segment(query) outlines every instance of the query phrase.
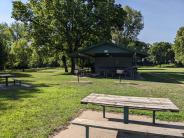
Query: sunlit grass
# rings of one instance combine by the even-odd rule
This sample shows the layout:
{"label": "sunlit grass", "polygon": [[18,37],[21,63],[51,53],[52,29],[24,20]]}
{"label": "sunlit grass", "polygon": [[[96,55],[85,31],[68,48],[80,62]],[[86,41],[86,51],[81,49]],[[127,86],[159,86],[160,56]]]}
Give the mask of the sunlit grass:
{"label": "sunlit grass", "polygon": [[[156,97],[165,97],[169,98],[181,109],[180,113],[159,112],[157,118],[157,119],[173,121],[184,121],[184,85],[181,83],[184,83],[184,68],[141,68],[140,71],[144,78],[141,80],[123,80],[124,84],[117,84],[115,79],[87,78],[82,78],[82,80],[90,81],[94,82],[92,84],[78,83],[70,82],[78,79],[72,75],[63,75],[63,69],[57,68],[55,69],[44,69],[36,71],[37,70],[22,72],[14,72],[25,83],[32,85],[32,88],[24,88],[8,89],[4,90],[0,89],[0,137],[6,138],[7,137],[31,137],[29,138],[36,137],[40,138],[43,137],[48,137],[49,134],[53,132],[55,128],[63,125],[78,113],[80,109],[91,108],[89,109],[101,110],[101,107],[89,105],[88,106],[80,104],[80,100],[84,97],[93,92],[100,93],[112,94],[117,95],[122,95]],[[151,115],[151,112],[147,111],[142,111],[134,110],[130,113],[140,114]],[[110,108],[107,110],[111,110],[121,112],[121,109],[114,109]]]}

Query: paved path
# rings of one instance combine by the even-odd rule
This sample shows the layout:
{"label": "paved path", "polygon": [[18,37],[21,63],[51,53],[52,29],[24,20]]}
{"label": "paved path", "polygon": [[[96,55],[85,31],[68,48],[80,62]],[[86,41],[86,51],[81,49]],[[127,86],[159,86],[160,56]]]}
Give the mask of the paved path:
{"label": "paved path", "polygon": [[[145,136],[141,135],[134,135],[132,134],[115,131],[111,131],[102,129],[90,128],[90,138],[145,138]],[[122,114],[120,113],[106,113],[106,117],[105,120],[102,116],[102,112],[93,111],[87,110],[80,114],[79,118],[86,119],[96,120],[105,121],[111,120],[112,121],[122,121]],[[85,138],[85,128],[80,126],[70,125],[69,125],[67,129],[64,130],[59,132],[58,134],[53,137],[55,138]],[[136,123],[136,124],[140,123],[141,126],[141,123],[143,128],[144,126],[145,125],[151,125],[153,124],[149,122],[153,119],[145,116],[130,115],[130,120],[132,120],[131,124],[132,123]],[[172,128],[177,130],[175,131],[183,131],[183,135],[184,133],[184,123],[167,122],[163,121],[158,121],[156,122],[160,124],[158,125],[167,128]],[[151,136],[153,137],[148,137],[151,138],[159,138],[157,137]],[[141,122],[145,121],[144,122],[144,123]],[[137,121],[134,121],[135,120]]]}

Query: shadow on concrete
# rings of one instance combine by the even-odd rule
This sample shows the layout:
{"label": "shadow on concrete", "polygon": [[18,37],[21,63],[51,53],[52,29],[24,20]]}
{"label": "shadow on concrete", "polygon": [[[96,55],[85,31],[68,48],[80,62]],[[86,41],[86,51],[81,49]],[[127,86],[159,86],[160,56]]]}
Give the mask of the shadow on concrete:
{"label": "shadow on concrete", "polygon": [[[42,93],[39,88],[40,87],[50,87],[49,85],[43,84],[39,84],[33,85],[29,83],[25,82],[27,83],[23,83],[21,86],[17,85],[15,86],[12,84],[7,87],[5,85],[4,88],[2,87],[0,87],[0,111],[3,110],[7,110],[13,108],[12,106],[8,106],[8,104],[3,103],[8,101],[6,100],[14,101],[23,100],[21,99],[29,98],[33,98],[37,95],[36,94]],[[26,87],[27,85],[32,86],[30,87]],[[1,86],[2,86],[2,84],[0,85]]]}
{"label": "shadow on concrete", "polygon": [[[152,122],[138,121],[133,120],[129,120],[129,123],[132,124],[144,125],[148,126],[161,127],[168,128],[179,129],[184,130],[184,126],[177,125],[173,124],[168,124],[164,123],[163,125],[163,123],[159,123],[153,124]],[[124,120],[122,119],[110,118],[106,118],[110,121],[118,122],[122,122],[122,124]]]}

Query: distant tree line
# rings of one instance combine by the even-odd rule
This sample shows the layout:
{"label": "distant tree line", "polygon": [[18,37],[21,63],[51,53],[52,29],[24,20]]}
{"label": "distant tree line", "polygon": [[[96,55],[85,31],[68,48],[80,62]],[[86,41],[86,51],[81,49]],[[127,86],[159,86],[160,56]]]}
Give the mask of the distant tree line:
{"label": "distant tree line", "polygon": [[116,4],[114,0],[103,1],[91,0],[38,0],[40,1],[30,0],[26,3],[22,3],[21,1],[13,1],[13,6],[12,17],[17,21],[9,26],[5,23],[0,24],[0,69],[9,68],[17,68],[22,69],[35,67],[58,66],[64,67],[66,72],[68,72],[68,67],[71,67],[71,72],[73,72],[75,68],[75,62],[71,55],[71,54],[76,52],[81,48],[104,41],[109,42],[113,41],[118,44],[142,52],[150,54],[147,60],[153,64],[172,63],[174,62],[184,64],[183,49],[183,27],[178,32],[174,45],[166,42],[155,43],[152,45],[139,41],[137,37],[144,26],[143,17],[140,11],[138,11],[127,6],[123,7],[119,4]]}
{"label": "distant tree line", "polygon": [[152,45],[149,49],[148,51],[149,57],[148,56],[149,61],[153,62],[155,64],[164,64],[173,63],[177,66],[183,66],[184,64],[184,27],[181,27],[177,32],[174,43],[173,44],[166,42],[157,42]]}

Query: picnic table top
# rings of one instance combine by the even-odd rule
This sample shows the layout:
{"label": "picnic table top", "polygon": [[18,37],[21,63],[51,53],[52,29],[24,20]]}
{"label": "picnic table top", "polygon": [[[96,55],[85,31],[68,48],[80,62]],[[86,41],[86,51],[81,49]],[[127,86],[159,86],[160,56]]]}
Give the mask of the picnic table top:
{"label": "picnic table top", "polygon": [[10,74],[0,74],[0,77],[14,77],[14,75]]}
{"label": "picnic table top", "polygon": [[122,96],[111,95],[101,94],[97,94],[93,93],[81,100],[82,105],[83,104],[85,104],[89,103],[94,104],[107,106],[120,107],[125,107],[142,109],[155,110],[159,111],[160,110],[166,111],[179,112],[179,109],[170,99],[166,98],[158,98],[140,97]]}

